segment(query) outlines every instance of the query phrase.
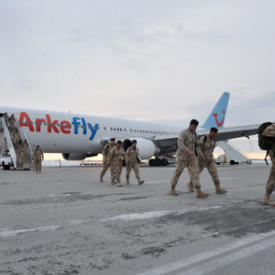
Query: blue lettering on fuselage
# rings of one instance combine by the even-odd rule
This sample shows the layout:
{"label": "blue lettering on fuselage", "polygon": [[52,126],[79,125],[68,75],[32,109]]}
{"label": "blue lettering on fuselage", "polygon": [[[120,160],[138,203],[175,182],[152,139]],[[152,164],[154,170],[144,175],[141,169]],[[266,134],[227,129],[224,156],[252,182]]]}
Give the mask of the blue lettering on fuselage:
{"label": "blue lettering on fuselage", "polygon": [[[85,118],[81,117],[73,117],[72,122],[72,123],[74,130],[74,134],[79,134],[79,133],[78,129],[81,124],[82,126],[82,131],[83,135],[87,135],[89,129],[89,133],[90,135],[89,140],[93,140],[99,128],[99,124],[97,123],[93,125],[90,123],[86,123],[86,122]],[[88,129],[87,127],[88,125]]]}

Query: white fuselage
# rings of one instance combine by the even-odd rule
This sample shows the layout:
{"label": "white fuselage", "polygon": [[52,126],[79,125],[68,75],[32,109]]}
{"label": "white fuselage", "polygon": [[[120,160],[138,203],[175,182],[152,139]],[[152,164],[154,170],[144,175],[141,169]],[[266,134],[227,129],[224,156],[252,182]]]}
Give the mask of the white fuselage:
{"label": "white fuselage", "polygon": [[102,152],[103,142],[113,137],[122,140],[136,138],[142,138],[152,140],[156,137],[176,137],[182,129],[175,127],[145,122],[117,119],[95,116],[37,110],[6,107],[0,107],[0,114],[8,113],[8,115],[14,114],[32,149],[37,145],[40,145],[43,151],[49,153],[87,153],[91,155],[96,155]]}

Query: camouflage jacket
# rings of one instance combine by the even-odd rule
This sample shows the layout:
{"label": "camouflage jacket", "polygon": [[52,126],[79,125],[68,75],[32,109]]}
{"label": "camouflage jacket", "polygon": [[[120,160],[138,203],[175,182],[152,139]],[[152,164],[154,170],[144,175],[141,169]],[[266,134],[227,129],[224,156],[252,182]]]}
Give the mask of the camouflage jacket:
{"label": "camouflage jacket", "polygon": [[136,147],[131,146],[127,149],[126,154],[126,161],[130,163],[138,163],[139,153],[139,149]]}

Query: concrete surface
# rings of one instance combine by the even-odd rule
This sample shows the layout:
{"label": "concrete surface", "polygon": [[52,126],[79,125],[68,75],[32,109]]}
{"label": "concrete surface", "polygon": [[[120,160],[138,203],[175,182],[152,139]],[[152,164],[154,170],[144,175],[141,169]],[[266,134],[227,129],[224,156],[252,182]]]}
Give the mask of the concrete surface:
{"label": "concrete surface", "polygon": [[[115,187],[110,185],[108,172],[103,183],[98,182],[101,167],[44,168],[42,175],[37,175],[31,171],[0,171],[0,274],[29,274],[42,275],[59,274],[65,275],[76,274],[250,274],[275,274],[275,208],[262,206],[261,203],[269,170],[265,165],[252,165],[254,166],[218,167],[223,186],[230,191],[225,195],[215,195],[214,187],[207,172],[202,173],[201,180],[203,190],[211,194],[208,198],[199,200],[194,193],[187,193],[186,185],[188,177],[186,172],[176,188],[181,193],[177,198],[169,195],[170,181],[174,168],[141,168],[141,174],[147,183],[139,187],[132,176],[131,186]],[[125,173],[123,170],[123,182]]]}

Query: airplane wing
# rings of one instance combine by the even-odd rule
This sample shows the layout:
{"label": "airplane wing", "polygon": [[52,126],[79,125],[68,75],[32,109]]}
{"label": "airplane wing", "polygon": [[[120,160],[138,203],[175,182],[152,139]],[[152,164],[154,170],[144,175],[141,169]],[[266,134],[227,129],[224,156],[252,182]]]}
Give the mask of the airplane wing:
{"label": "airplane wing", "polygon": [[[227,140],[236,138],[245,137],[249,138],[249,136],[257,134],[258,128],[261,124],[257,124],[253,125],[241,126],[223,128],[219,130],[216,140],[219,141]],[[155,144],[160,150],[160,154],[170,154],[176,152],[177,148],[177,143],[178,137],[156,137],[153,141]],[[198,132],[198,136],[199,138],[204,135],[208,134],[209,130],[199,130]]]}
{"label": "airplane wing", "polygon": [[216,140],[219,141],[232,139],[236,138],[245,137],[249,138],[249,136],[257,134],[260,124],[256,124],[254,125],[240,126],[234,127],[230,127],[224,128],[219,130]]}

